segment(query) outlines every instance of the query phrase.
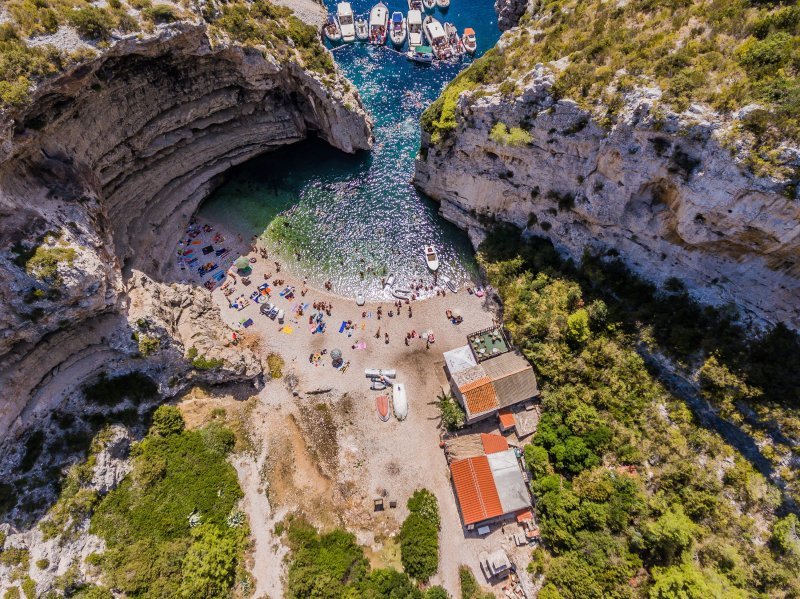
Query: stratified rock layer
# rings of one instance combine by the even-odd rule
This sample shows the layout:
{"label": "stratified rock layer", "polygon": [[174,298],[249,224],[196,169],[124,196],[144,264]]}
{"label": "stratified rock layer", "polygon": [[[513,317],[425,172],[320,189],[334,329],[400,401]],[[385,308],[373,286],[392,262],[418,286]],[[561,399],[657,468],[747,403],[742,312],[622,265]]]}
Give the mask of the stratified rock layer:
{"label": "stratified rock layer", "polygon": [[[208,341],[203,356],[226,360],[226,368],[203,374],[219,380],[249,378],[260,373],[260,364],[245,350],[233,352],[222,344],[223,323],[202,297],[206,291],[176,286],[169,276],[169,261],[183,227],[225,170],[252,157],[315,134],[343,151],[352,152],[371,146],[370,124],[356,95],[339,75],[322,78],[293,62],[278,63],[258,50],[221,40],[211,42],[206,24],[184,22],[161,27],[152,36],[119,40],[101,56],[39,86],[28,108],[6,116],[0,125],[0,261],[0,359],[0,438],[17,420],[18,424],[56,404],[83,380],[101,371],[145,370],[165,388],[170,369],[185,374],[177,363],[197,332]],[[136,353],[130,307],[132,289],[156,317],[144,326],[164,329],[166,336],[160,359],[132,360]],[[58,264],[58,276],[45,282],[26,272],[23,250],[44,243],[44,247],[75,249],[74,260]]]}
{"label": "stratified rock layer", "polygon": [[[720,116],[695,106],[686,113],[654,119],[647,93],[632,93],[616,125],[608,131],[570,100],[555,101],[550,92],[554,79],[541,64],[523,79],[524,93],[511,98],[492,86],[461,94],[456,112],[457,130],[435,145],[425,135],[415,177],[417,187],[440,202],[443,216],[470,232],[474,243],[481,240],[486,224],[495,220],[513,223],[533,234],[545,236],[579,260],[586,247],[615,249],[638,274],[659,283],[673,276],[681,279],[699,300],[714,304],[733,303],[762,322],[783,322],[800,329],[800,202],[778,181],[756,177],[744,170],[720,142],[720,133],[729,125]],[[528,130],[531,142],[512,145],[490,132],[497,123]]]}

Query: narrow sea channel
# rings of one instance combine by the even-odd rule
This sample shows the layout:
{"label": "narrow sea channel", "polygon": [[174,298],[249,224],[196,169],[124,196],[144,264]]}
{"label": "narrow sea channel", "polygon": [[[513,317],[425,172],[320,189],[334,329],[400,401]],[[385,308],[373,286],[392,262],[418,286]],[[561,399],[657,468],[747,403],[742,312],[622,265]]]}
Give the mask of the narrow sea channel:
{"label": "narrow sea channel", "polygon": [[[268,245],[292,271],[305,274],[315,285],[331,279],[335,292],[349,297],[362,290],[369,298],[383,297],[379,279],[385,273],[395,273],[399,285],[429,276],[423,257],[423,245],[433,242],[440,254],[441,272],[463,283],[476,271],[472,250],[466,235],[437,215],[438,205],[416,191],[410,182],[420,141],[419,118],[425,108],[438,96],[442,88],[471,61],[468,57],[458,62],[417,65],[392,48],[356,43],[334,48],[333,53],[337,64],[358,88],[365,106],[375,120],[375,144],[372,152],[348,156],[315,139],[263,156],[234,169],[228,180],[201,208],[200,215],[244,235],[264,235]],[[500,36],[492,0],[453,0],[450,9],[444,13],[437,9],[433,16],[442,22],[452,22],[461,33],[466,26],[476,30],[478,45],[477,57],[494,45]],[[373,2],[367,0],[352,1],[354,13],[367,17]],[[389,11],[408,11],[406,0],[390,0]],[[328,9],[335,12],[334,0],[327,0]]]}

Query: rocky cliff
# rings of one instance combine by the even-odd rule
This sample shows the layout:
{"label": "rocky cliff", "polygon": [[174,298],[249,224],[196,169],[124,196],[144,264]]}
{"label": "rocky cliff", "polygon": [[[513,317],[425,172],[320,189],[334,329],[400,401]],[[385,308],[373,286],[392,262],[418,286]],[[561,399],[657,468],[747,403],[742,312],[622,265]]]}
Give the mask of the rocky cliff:
{"label": "rocky cliff", "polygon": [[[346,153],[370,148],[371,125],[350,85],[336,73],[321,75],[303,67],[297,60],[273,57],[266,49],[232,42],[201,20],[158,26],[153,33],[124,36],[97,56],[38,84],[26,106],[4,113],[0,130],[0,323],[0,438],[11,439],[10,430],[18,430],[68,397],[82,382],[104,371],[142,370],[155,379],[164,393],[176,392],[188,375],[214,381],[256,377],[262,369],[258,359],[247,351],[226,346],[229,337],[204,290],[190,288],[171,278],[169,264],[176,240],[202,200],[232,165],[315,134]],[[207,358],[223,360],[223,368],[194,373],[182,356],[192,344]],[[161,339],[155,355],[143,359],[134,338],[144,333]]]}
{"label": "rocky cliff", "polygon": [[[447,134],[425,133],[414,182],[423,191],[440,202],[443,216],[468,231],[477,244],[485,227],[494,221],[512,222],[533,234],[547,237],[578,260],[586,247],[618,252],[637,273],[658,283],[677,276],[699,300],[714,304],[732,303],[762,322],[783,322],[800,329],[800,198],[786,180],[753,175],[730,149],[731,133],[746,110],[727,118],[697,103],[679,113],[658,105],[659,89],[636,89],[627,93],[613,123],[604,122],[569,98],[558,99],[553,92],[559,65],[538,65],[510,82],[473,85],[455,97],[454,123]],[[787,163],[800,163],[798,150],[784,147]],[[509,39],[505,33],[496,51],[501,56]]]}

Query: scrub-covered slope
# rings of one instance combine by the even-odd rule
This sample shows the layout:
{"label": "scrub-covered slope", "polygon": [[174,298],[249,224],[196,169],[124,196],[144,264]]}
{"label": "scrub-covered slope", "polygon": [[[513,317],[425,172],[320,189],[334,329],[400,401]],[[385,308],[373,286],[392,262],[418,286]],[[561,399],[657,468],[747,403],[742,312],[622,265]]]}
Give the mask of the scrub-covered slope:
{"label": "scrub-covered slope", "polygon": [[476,235],[492,220],[508,221],[546,237],[579,258],[587,244],[614,249],[640,274],[658,282],[678,276],[698,298],[716,304],[731,302],[760,319],[800,327],[800,313],[796,299],[800,291],[800,202],[796,186],[800,161],[799,6],[743,0],[666,2],[644,1],[615,2],[556,0],[533,3],[518,26],[505,33],[496,47],[453,82],[423,116],[424,140],[415,180],[421,189],[442,202],[442,213]]}

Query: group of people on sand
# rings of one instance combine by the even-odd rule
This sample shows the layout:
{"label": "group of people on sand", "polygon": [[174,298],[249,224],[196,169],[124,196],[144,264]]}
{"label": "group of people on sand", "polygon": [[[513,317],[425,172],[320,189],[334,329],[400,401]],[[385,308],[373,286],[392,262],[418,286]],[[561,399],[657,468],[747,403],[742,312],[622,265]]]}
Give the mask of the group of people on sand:
{"label": "group of people on sand", "polygon": [[327,316],[331,316],[331,312],[333,308],[332,304],[329,302],[325,302],[319,301],[312,304],[313,309],[319,312],[324,312]]}

